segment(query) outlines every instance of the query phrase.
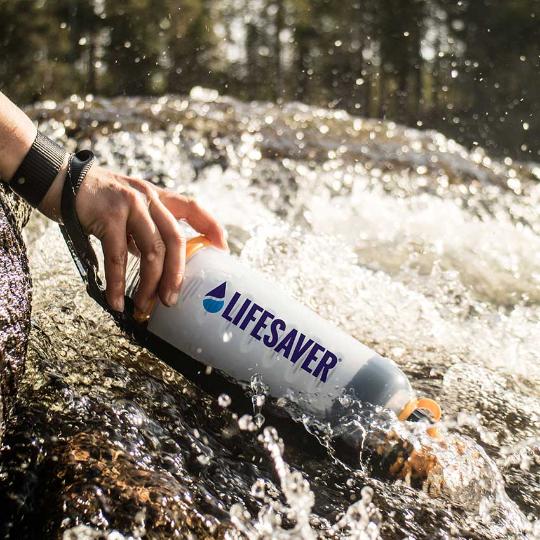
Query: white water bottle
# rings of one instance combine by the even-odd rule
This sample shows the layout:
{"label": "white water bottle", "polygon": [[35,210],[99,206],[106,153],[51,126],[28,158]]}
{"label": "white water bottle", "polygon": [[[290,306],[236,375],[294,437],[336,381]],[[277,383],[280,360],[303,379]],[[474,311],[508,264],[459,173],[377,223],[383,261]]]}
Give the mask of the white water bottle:
{"label": "white water bottle", "polygon": [[260,376],[273,398],[296,396],[311,413],[323,418],[328,416],[337,398],[349,392],[359,400],[393,410],[400,419],[409,419],[417,409],[428,409],[436,421],[441,414],[436,403],[428,399],[417,400],[407,378],[394,362],[384,358],[281,291],[279,287],[226,252],[212,247],[203,236],[188,240],[186,270],[178,303],[171,308],[157,302],[147,324],[147,331],[185,354],[242,382],[249,382],[254,375]]}

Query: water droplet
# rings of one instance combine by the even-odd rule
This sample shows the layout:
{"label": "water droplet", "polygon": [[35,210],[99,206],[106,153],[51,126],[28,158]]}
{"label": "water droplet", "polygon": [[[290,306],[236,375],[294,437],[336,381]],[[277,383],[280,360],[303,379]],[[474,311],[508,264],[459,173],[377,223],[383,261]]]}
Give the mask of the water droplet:
{"label": "water droplet", "polygon": [[254,431],[258,428],[257,427],[253,420],[252,416],[248,414],[244,414],[243,416],[239,418],[238,423],[240,429],[244,431]]}
{"label": "water droplet", "polygon": [[232,401],[229,395],[225,394],[221,394],[218,398],[218,402],[219,406],[225,408],[229,407]]}
{"label": "water droplet", "polygon": [[364,504],[368,504],[372,502],[373,497],[374,493],[373,489],[369,486],[364,486],[361,491],[362,500]]}
{"label": "water droplet", "polygon": [[197,456],[197,460],[203,465],[207,465],[210,463],[211,459],[211,457],[205,454],[201,454]]}

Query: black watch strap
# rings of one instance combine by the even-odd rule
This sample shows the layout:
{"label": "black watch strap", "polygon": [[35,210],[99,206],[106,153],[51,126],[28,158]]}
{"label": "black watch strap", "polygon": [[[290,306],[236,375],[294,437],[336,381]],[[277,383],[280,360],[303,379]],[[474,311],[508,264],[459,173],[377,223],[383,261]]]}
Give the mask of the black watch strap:
{"label": "black watch strap", "polygon": [[14,191],[35,208],[40,204],[60,170],[62,166],[66,153],[64,149],[38,131],[37,135],[30,149],[12,178],[9,185]]}

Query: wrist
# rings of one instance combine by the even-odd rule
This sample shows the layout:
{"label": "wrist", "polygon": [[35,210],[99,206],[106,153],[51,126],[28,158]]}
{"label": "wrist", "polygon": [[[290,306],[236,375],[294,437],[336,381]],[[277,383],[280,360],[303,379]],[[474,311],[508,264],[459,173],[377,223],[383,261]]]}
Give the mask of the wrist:
{"label": "wrist", "polygon": [[37,129],[32,120],[3,94],[0,91],[0,176],[5,182],[9,182],[24,159],[31,147],[36,137]]}
{"label": "wrist", "polygon": [[30,150],[37,134],[37,129],[29,119],[22,125],[18,125],[11,128],[9,137],[4,137],[0,138],[1,143],[0,148],[0,154],[2,158],[0,161],[0,177],[9,184],[18,168]]}

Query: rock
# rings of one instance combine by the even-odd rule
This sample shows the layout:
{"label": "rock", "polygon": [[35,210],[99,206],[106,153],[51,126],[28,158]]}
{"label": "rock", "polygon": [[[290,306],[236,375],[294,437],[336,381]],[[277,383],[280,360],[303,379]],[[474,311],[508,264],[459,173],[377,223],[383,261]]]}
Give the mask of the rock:
{"label": "rock", "polygon": [[29,207],[23,203],[2,184],[0,184],[0,441],[2,437],[7,417],[17,391],[17,386],[23,372],[30,324],[31,302],[31,283],[25,246],[21,236],[21,231],[29,216]]}

